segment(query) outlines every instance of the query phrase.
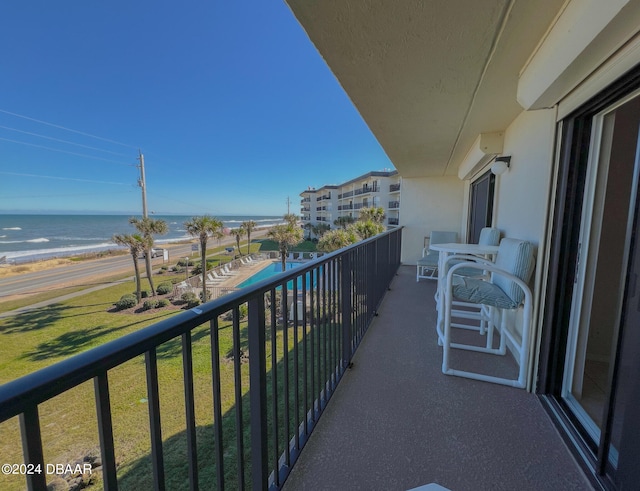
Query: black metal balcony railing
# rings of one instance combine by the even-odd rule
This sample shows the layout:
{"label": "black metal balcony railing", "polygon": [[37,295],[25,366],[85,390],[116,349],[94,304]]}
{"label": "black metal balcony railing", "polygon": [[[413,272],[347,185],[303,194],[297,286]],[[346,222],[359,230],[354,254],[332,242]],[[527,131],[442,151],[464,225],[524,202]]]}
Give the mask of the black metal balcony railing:
{"label": "black metal balcony railing", "polygon": [[338,210],[349,210],[353,209],[353,205],[351,204],[347,204],[349,205],[340,205],[338,206]]}
{"label": "black metal balcony railing", "polygon": [[[41,409],[46,422],[55,417],[64,426],[64,416],[59,408],[45,417],[46,402],[93,379],[104,489],[117,489],[116,452],[122,442],[115,440],[109,381],[117,368],[143,354],[149,414],[150,460],[147,489],[165,489],[165,459],[162,425],[158,363],[166,343],[179,341],[183,370],[186,450],[190,490],[199,488],[199,472],[204,473],[202,461],[198,462],[198,454],[205,446],[213,455],[203,466],[212,473],[217,489],[279,489],[335,390],[400,264],[401,232],[398,228],[240,290],[0,386],[0,423],[19,415],[24,462],[44,468]],[[212,434],[196,431],[195,405],[204,395],[194,390],[193,346],[205,334],[210,346],[211,374],[207,392],[213,401]],[[232,362],[221,360],[219,316],[230,312],[232,316]],[[221,377],[233,377],[235,402],[223,417]],[[28,489],[46,490],[45,472],[25,476]],[[246,325],[240,321],[240,307],[247,304],[248,318]],[[250,354],[242,357],[242,349]],[[234,370],[226,369],[231,362]]]}
{"label": "black metal balcony railing", "polygon": [[388,218],[388,224],[391,225],[398,225],[399,223],[399,218]]}
{"label": "black metal balcony railing", "polygon": [[338,196],[340,198],[338,199],[346,198],[350,197],[354,195],[354,191],[349,191],[344,193],[343,193]]}
{"label": "black metal balcony railing", "polygon": [[400,207],[400,202],[398,201],[390,201],[388,204],[388,208],[391,209],[396,209]]}
{"label": "black metal balcony railing", "polygon": [[391,184],[389,187],[389,192],[396,192],[400,190],[400,183],[396,183],[398,184]]}

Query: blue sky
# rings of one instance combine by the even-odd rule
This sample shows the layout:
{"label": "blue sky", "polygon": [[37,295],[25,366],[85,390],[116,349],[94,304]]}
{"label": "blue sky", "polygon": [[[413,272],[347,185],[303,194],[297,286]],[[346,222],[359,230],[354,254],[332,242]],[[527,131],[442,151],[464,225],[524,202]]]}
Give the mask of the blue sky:
{"label": "blue sky", "polygon": [[292,198],[292,211],[299,212],[299,193],[308,187],[342,182],[367,172],[393,166],[283,0],[174,2],[162,1],[23,1],[0,2],[0,45],[4,47],[0,60],[0,212],[141,212],[137,164],[138,147],[145,157],[149,210],[158,213],[197,214],[281,214],[286,212],[286,198]]}

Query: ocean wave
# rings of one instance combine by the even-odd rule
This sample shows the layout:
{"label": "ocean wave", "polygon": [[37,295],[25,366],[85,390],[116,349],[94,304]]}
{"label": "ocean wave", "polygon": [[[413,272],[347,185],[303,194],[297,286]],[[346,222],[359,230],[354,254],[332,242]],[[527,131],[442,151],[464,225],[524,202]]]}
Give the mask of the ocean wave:
{"label": "ocean wave", "polygon": [[2,230],[11,230],[16,231],[16,230],[18,231],[23,229],[20,227],[5,227],[7,228],[2,228]]}
{"label": "ocean wave", "polygon": [[42,243],[49,242],[49,239],[43,238],[38,238],[36,239],[23,240],[15,241],[0,241],[0,244],[10,244],[29,243]]}
{"label": "ocean wave", "polygon": [[91,252],[109,249],[121,249],[121,247],[109,242],[91,245],[70,247],[65,247],[42,249],[27,251],[13,251],[3,252],[2,254],[7,256],[8,259],[31,257],[31,256],[35,257],[48,256],[52,257],[61,256],[68,256],[80,252]]}

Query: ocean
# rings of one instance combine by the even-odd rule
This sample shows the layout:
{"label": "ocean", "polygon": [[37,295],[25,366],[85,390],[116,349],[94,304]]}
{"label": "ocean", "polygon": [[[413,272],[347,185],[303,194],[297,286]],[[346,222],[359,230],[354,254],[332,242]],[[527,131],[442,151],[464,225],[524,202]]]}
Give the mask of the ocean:
{"label": "ocean", "polygon": [[[135,228],[128,223],[129,215],[0,215],[0,259],[5,258],[9,262],[17,263],[49,258],[69,256],[82,253],[95,252],[120,248],[110,240],[114,234],[127,234],[135,232]],[[184,222],[190,219],[192,215],[179,216],[175,215],[152,215],[153,218],[166,220],[170,231],[165,235],[157,236],[155,241],[158,245],[191,239],[184,228]],[[218,216],[226,229],[238,228],[243,221],[252,220],[260,227],[271,226],[282,222],[282,216]]]}

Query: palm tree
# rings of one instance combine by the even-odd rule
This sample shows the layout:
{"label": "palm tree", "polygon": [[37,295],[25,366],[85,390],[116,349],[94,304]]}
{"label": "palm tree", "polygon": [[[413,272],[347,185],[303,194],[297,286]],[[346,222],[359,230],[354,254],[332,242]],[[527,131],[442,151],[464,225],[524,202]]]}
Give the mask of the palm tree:
{"label": "palm tree", "polygon": [[332,252],[362,240],[356,232],[355,228],[350,227],[346,229],[336,229],[325,233],[319,241],[317,247],[318,250],[326,252]]}
{"label": "palm tree", "polygon": [[242,236],[245,235],[245,230],[241,225],[241,227],[233,229],[230,232],[231,235],[235,236],[235,238],[238,250],[241,256],[242,254],[240,248],[240,241]]}
{"label": "palm tree", "polygon": [[333,223],[336,227],[339,227],[346,231],[347,226],[355,222],[355,218],[351,216],[341,216],[336,219]]}
{"label": "palm tree", "polygon": [[318,237],[320,238],[331,229],[330,225],[327,223],[320,223],[316,225],[316,227],[315,231]]}
{"label": "palm tree", "polygon": [[249,220],[242,222],[241,227],[245,232],[247,236],[247,255],[251,254],[250,253],[251,237],[251,232],[255,229],[257,225],[255,221]]}
{"label": "palm tree", "polygon": [[362,208],[360,211],[359,221],[371,221],[375,223],[382,224],[385,218],[384,209],[381,207],[374,207],[370,208]]}
{"label": "palm tree", "polygon": [[124,247],[128,247],[133,259],[136,282],[136,294],[137,302],[140,303],[141,299],[141,281],[138,263],[138,257],[145,249],[147,244],[145,238],[139,234],[117,234],[112,237],[112,239],[115,243]]}
{"label": "palm tree", "polygon": [[283,216],[283,218],[286,223],[294,226],[297,225],[299,218],[296,214],[288,213]]}
{"label": "palm tree", "polygon": [[223,234],[223,223],[216,218],[208,215],[193,217],[183,224],[191,236],[199,238],[200,243],[201,255],[202,282],[203,294],[203,300],[206,301],[208,297],[206,286],[206,275],[207,271],[206,256],[207,241],[210,236],[217,238],[221,238]]}
{"label": "palm tree", "polygon": [[268,232],[268,236],[278,243],[281,256],[282,271],[286,271],[286,258],[289,248],[298,244],[303,240],[303,230],[294,223],[292,223],[287,220],[285,214],[285,220],[287,223],[275,226]]}
{"label": "palm tree", "polygon": [[144,252],[146,273],[153,297],[156,294],[152,278],[151,255],[151,250],[154,244],[153,236],[166,234],[169,230],[167,224],[164,220],[145,217],[141,219],[133,217],[129,219],[129,223],[132,224],[145,239],[145,248]]}
{"label": "palm tree", "polygon": [[313,231],[314,227],[315,226],[310,223],[306,223],[303,225],[303,229],[305,229],[309,232],[308,239],[309,240],[311,240],[311,234]]}

